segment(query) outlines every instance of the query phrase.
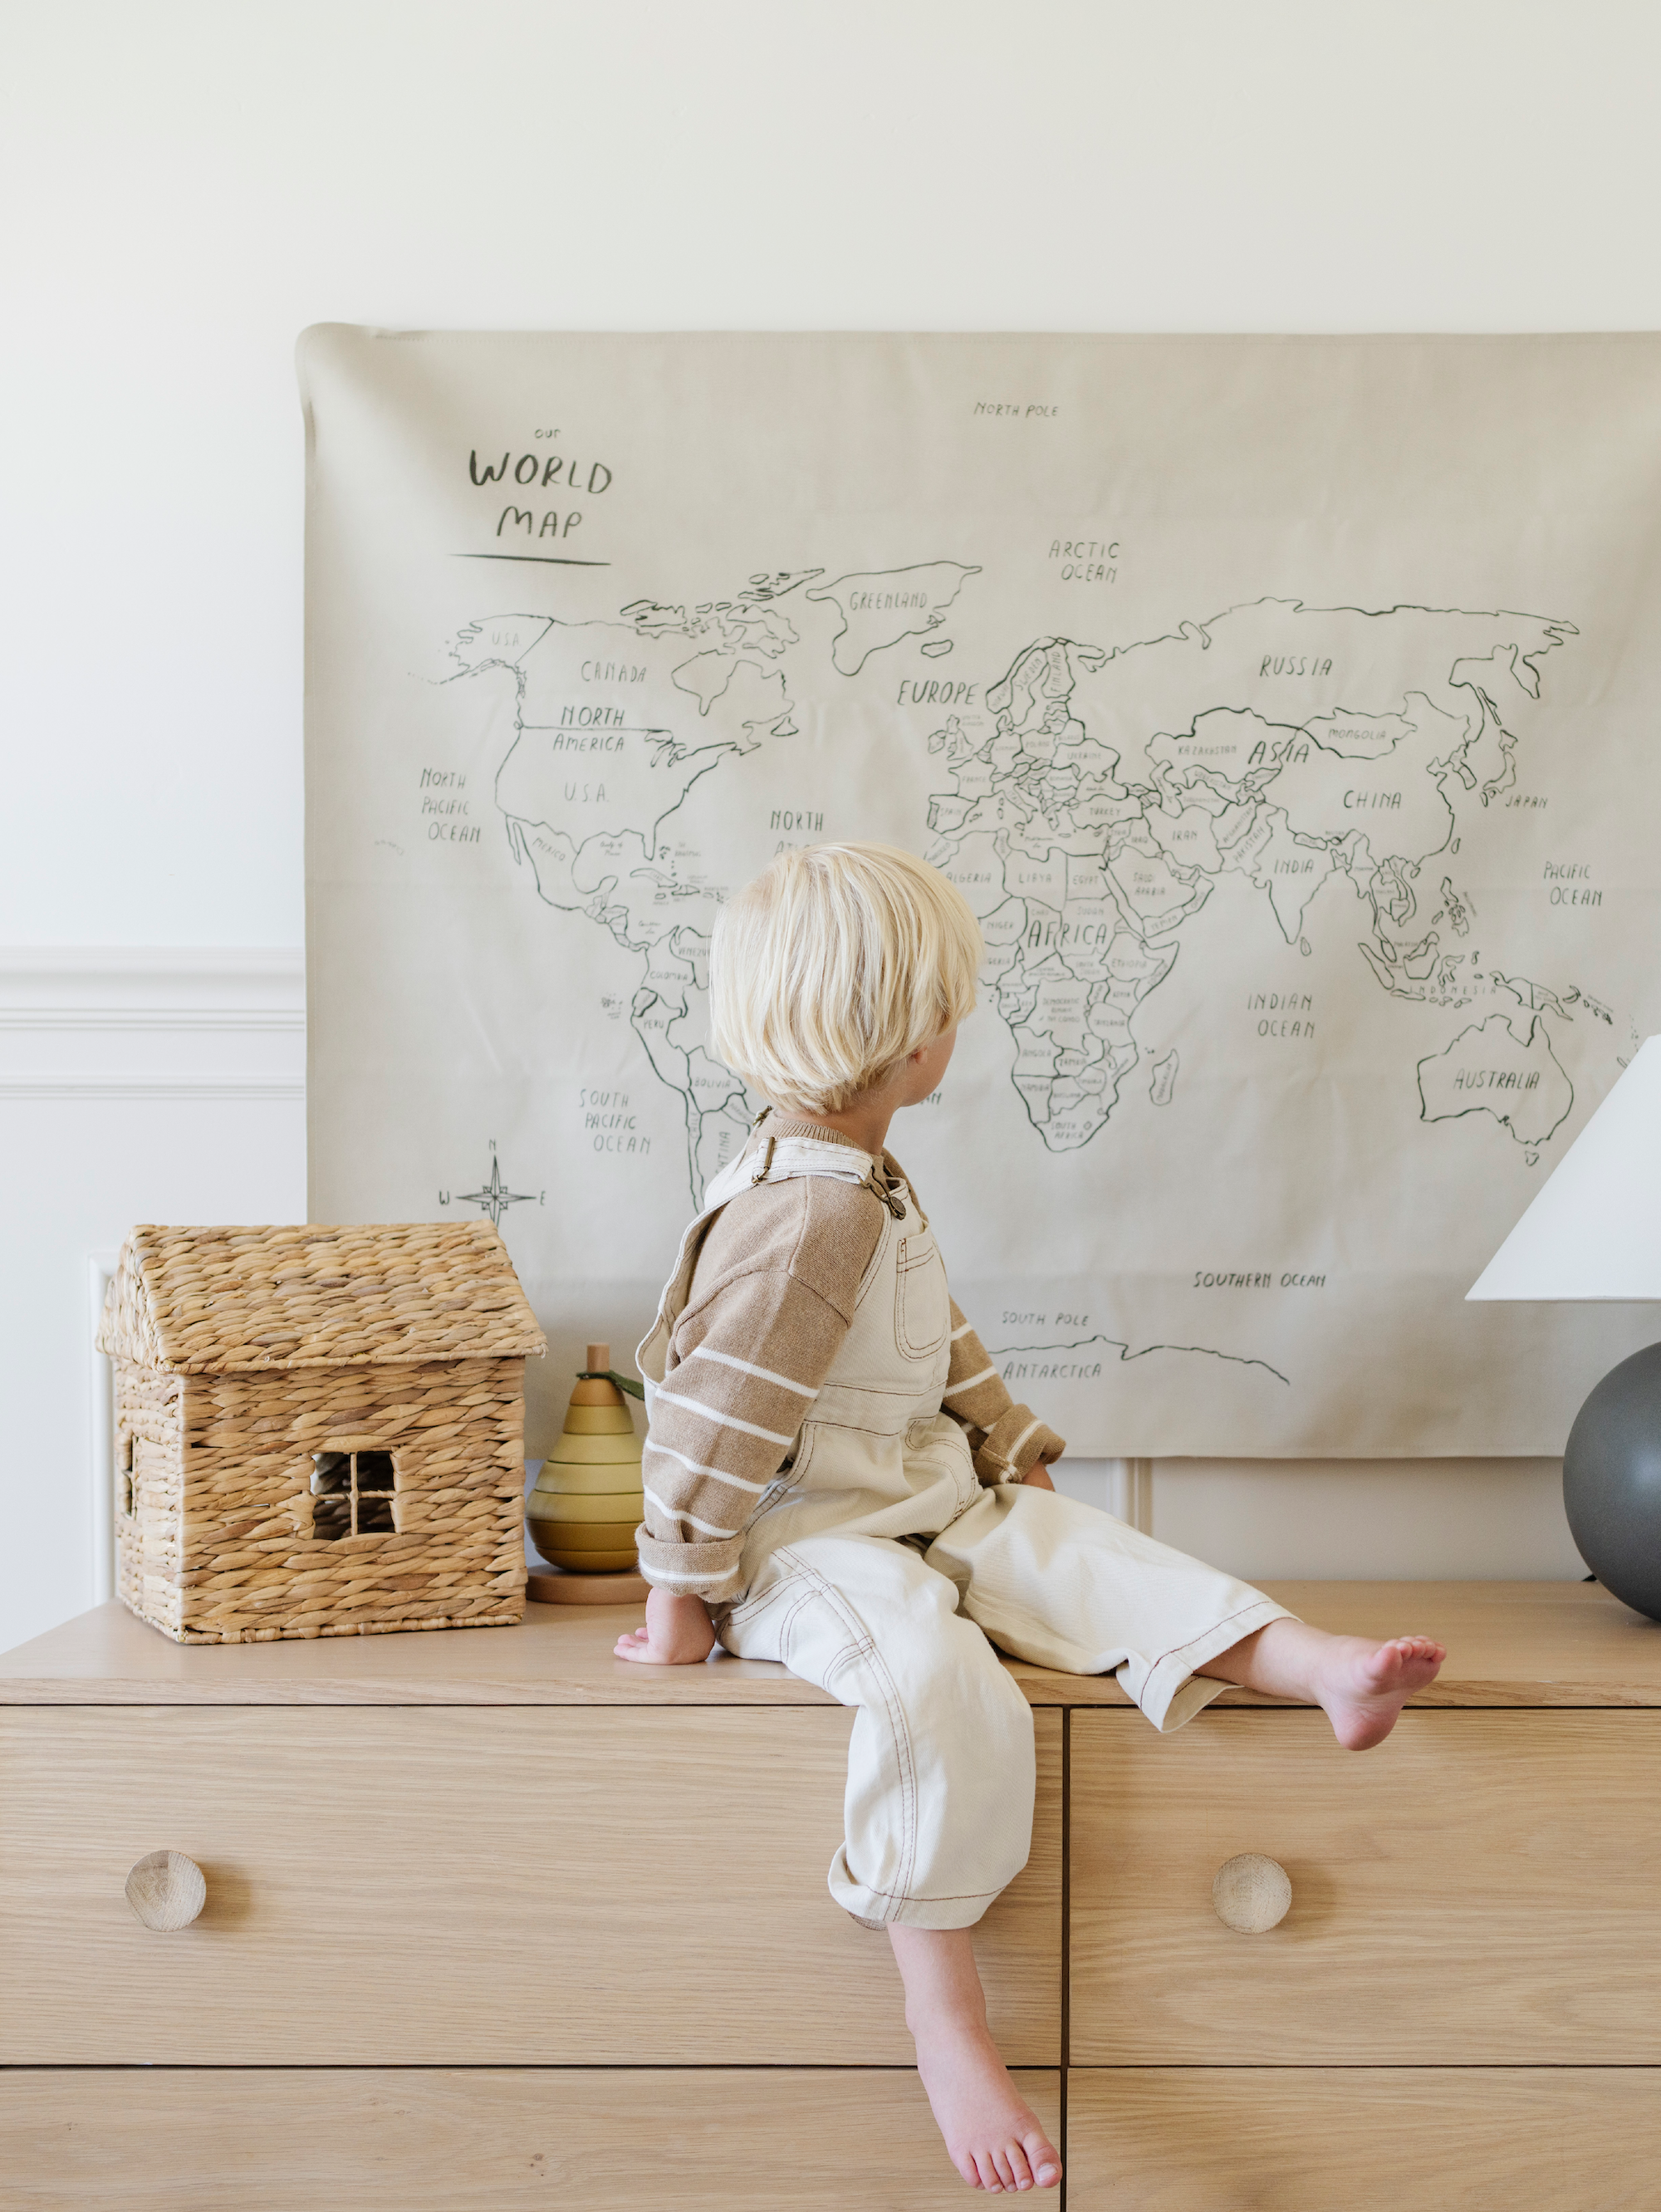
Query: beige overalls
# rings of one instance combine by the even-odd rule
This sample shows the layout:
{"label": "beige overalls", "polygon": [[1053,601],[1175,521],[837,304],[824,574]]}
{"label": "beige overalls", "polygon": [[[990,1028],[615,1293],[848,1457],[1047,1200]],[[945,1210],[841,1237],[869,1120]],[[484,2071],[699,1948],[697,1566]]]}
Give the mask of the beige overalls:
{"label": "beige overalls", "polygon": [[[1100,1510],[1034,1486],[981,1485],[962,1428],[940,1408],[949,1364],[950,1307],[945,1272],[932,1234],[904,1182],[893,1185],[878,1243],[859,1287],[852,1324],[783,1466],[746,1525],[743,1597],[712,1609],[721,1644],[736,1656],[777,1661],[856,1710],[845,1803],[846,1835],[828,1872],[834,1899],[865,1924],[972,1925],[1025,1863],[1030,1846],[1035,1763],[1030,1707],[986,1638],[1017,1656],[1071,1673],[1112,1673],[1158,1729],[1178,1728],[1224,1687],[1194,1669],[1287,1611],[1250,1587],[1171,1550]],[[709,1219],[750,1183],[817,1174],[868,1182],[876,1163],[846,1145],[791,1138],[748,1152],[712,1182],[638,1357],[650,1412]]]}

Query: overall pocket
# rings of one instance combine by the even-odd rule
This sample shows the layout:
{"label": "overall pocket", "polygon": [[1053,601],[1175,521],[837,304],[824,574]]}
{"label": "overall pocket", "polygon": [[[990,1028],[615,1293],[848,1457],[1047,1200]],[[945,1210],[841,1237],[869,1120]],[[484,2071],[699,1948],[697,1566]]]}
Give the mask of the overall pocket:
{"label": "overall pocket", "polygon": [[947,1340],[950,1327],[950,1303],[943,1265],[931,1232],[899,1238],[896,1249],[895,1338],[897,1349],[907,1358],[924,1358],[934,1354]]}

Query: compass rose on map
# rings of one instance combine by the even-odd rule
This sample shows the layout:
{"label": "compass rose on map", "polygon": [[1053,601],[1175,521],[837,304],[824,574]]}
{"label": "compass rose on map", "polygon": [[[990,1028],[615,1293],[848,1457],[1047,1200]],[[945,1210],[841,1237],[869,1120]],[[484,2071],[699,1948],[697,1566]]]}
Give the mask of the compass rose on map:
{"label": "compass rose on map", "polygon": [[[524,1202],[541,1203],[541,1194],[512,1193],[505,1184],[494,1142],[491,1146],[490,1176],[488,1182],[476,1191],[457,1194],[457,1203],[475,1203],[489,1214],[493,1225],[499,1228],[502,1216],[512,1205]],[[440,1191],[439,1204],[447,1206],[451,1201],[449,1193]]]}

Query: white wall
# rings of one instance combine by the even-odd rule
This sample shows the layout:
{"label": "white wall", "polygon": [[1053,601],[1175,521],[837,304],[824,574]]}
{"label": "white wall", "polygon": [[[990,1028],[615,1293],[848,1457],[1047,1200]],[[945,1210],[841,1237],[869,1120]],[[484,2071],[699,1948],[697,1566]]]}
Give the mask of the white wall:
{"label": "white wall", "polygon": [[[0,737],[6,828],[0,942],[19,947],[297,947],[300,939],[300,431],[290,362],[294,333],[318,319],[442,325],[1464,329],[1653,326],[1661,322],[1661,139],[1652,122],[1661,15],[1647,0],[844,0],[834,8],[706,0],[295,0],[260,7],[212,0],[60,0],[5,10],[0,151],[9,336],[0,358],[9,442]],[[9,1095],[0,1087],[4,1235],[0,1357],[12,1448],[1,1477],[1,1644],[83,1601],[73,1572],[85,1421],[81,1289],[88,1252],[142,1215],[281,1217],[303,1204],[297,1100]],[[1573,1571],[1546,1468],[1400,1474],[1162,1472],[1155,1524],[1185,1542],[1209,1532],[1253,1573],[1284,1561],[1429,1571],[1447,1554]],[[0,1082],[45,1083],[51,1024],[4,1030]]]}

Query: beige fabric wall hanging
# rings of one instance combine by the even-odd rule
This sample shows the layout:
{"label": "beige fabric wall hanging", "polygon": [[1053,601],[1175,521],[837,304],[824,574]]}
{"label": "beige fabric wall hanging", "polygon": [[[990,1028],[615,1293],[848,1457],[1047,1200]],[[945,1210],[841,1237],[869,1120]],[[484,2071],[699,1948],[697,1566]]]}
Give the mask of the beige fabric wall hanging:
{"label": "beige fabric wall hanging", "polygon": [[1661,695],[1661,342],[1647,337],[1273,338],[399,334],[322,325],[300,344],[308,441],[306,737],[312,1214],[325,1220],[494,1218],[553,1342],[555,1384],[593,1335],[633,1342],[705,1182],[742,1139],[753,1103],[705,1049],[706,950],[718,900],[789,842],[882,837],[951,872],[985,920],[988,981],[939,1102],[902,1116],[891,1139],[943,1234],[958,1296],[1017,1388],[1085,1454],[1549,1454],[1595,1376],[1653,1332],[1641,1309],[1465,1308],[1462,1295],[1661,1012],[1656,708]]}

